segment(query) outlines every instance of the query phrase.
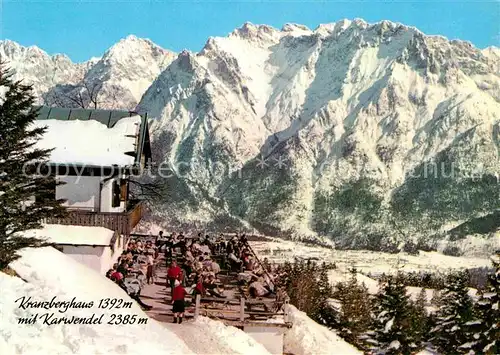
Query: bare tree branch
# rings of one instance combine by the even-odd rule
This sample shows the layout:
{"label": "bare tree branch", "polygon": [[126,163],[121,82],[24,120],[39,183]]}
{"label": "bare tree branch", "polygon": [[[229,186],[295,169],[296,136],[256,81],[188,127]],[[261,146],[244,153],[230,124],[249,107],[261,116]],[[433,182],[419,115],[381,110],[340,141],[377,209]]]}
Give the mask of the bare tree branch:
{"label": "bare tree branch", "polygon": [[102,82],[96,80],[92,81],[84,80],[67,92],[54,90],[44,98],[44,103],[50,106],[63,107],[72,106],[85,109],[90,108],[98,109],[101,105],[101,101],[100,99],[103,87]]}
{"label": "bare tree branch", "polygon": [[148,201],[156,200],[160,199],[163,195],[163,184],[158,180],[148,182],[136,180],[129,177],[128,181],[132,189],[131,194],[135,199],[140,197],[144,198]]}

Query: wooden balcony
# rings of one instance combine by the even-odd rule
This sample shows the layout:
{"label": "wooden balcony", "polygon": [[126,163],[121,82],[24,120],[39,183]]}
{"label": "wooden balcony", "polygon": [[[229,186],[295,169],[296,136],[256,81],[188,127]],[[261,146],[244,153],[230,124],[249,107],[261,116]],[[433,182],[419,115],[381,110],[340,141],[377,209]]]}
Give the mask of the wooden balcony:
{"label": "wooden balcony", "polygon": [[117,232],[122,235],[129,237],[132,230],[140,221],[144,213],[144,205],[142,201],[131,202],[126,212],[117,213],[105,212],[94,212],[86,210],[68,210],[68,215],[64,218],[47,218],[42,222],[49,224],[73,225],[80,226],[86,226],[103,227]]}

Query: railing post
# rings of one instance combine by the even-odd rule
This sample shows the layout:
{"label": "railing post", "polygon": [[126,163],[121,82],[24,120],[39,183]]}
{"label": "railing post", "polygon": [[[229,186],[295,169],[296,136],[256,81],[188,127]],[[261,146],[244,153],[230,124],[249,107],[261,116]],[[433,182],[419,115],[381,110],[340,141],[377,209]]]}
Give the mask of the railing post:
{"label": "railing post", "polygon": [[201,295],[199,294],[196,295],[195,306],[195,315],[194,313],[195,320],[199,315],[200,309]]}
{"label": "railing post", "polygon": [[240,321],[243,322],[244,322],[245,317],[244,319],[245,304],[245,300],[242,296],[240,299]]}
{"label": "railing post", "polygon": [[285,324],[289,322],[289,315],[288,310],[289,312],[288,305],[288,300],[286,299],[283,306],[284,317],[282,318],[284,318],[284,322]]}

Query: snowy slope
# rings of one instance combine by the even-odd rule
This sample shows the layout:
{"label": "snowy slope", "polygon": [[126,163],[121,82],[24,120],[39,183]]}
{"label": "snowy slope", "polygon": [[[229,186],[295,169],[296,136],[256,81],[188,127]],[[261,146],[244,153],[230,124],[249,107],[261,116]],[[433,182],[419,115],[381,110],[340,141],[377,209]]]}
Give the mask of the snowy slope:
{"label": "snowy slope", "polygon": [[[7,354],[142,354],[146,351],[153,354],[268,354],[265,348],[242,331],[219,322],[202,317],[193,322],[185,322],[181,325],[159,323],[149,317],[146,324],[108,325],[79,325],[73,324],[43,325],[42,314],[55,312],[58,317],[64,316],[69,317],[73,316],[88,317],[94,312],[97,316],[103,314],[104,324],[113,315],[134,315],[139,319],[147,316],[134,301],[131,308],[98,309],[97,305],[100,299],[113,298],[131,301],[126,293],[115,284],[92,270],[54,249],[49,247],[39,249],[26,249],[21,252],[21,258],[10,265],[21,278],[15,277],[0,272],[0,288],[2,292],[0,299],[0,354]],[[69,301],[76,296],[75,302],[94,302],[94,306],[89,309],[61,308],[62,313],[55,308],[48,310],[41,308],[20,308],[19,298],[24,296],[34,301],[50,301],[53,297],[57,297],[55,301]],[[40,317],[35,325],[18,324],[19,317],[27,317],[37,313]]]}
{"label": "snowy slope", "polygon": [[74,102],[66,97],[70,96],[75,97],[80,93],[85,92],[85,86],[92,88],[98,84],[100,88],[98,99],[98,108],[134,109],[144,93],[161,71],[165,69],[174,58],[174,53],[160,47],[149,40],[130,35],[117,43],[104,53],[102,57],[92,58],[88,61],[83,63],[72,63],[70,59],[63,55],[50,56],[36,46],[24,47],[12,41],[0,41],[0,59],[6,60],[10,68],[16,72],[16,78],[22,78],[26,83],[33,84],[35,93],[40,103],[51,105],[64,105],[70,107],[76,106]]}
{"label": "snowy slope", "polygon": [[[54,249],[48,247],[41,249],[27,249],[23,251],[21,259],[14,262],[11,266],[22,279],[0,273],[0,288],[2,292],[0,299],[2,314],[0,318],[0,354],[108,354],[112,353],[131,354],[143,354],[146,349],[153,353],[192,354],[190,350],[182,340],[150,318],[146,325],[106,325],[112,314],[135,315],[139,318],[147,317],[135,302],[131,309],[98,309],[97,304],[101,298],[113,298],[130,300],[124,291],[116,285],[92,270]],[[104,314],[104,325],[87,325],[63,324],[48,326],[39,321],[34,325],[18,324],[18,317],[25,317],[38,313],[40,318],[47,312],[55,312],[57,316],[74,316],[87,317],[94,312],[97,316]],[[85,302],[95,301],[95,305],[91,310],[70,308],[64,314],[55,308],[51,310],[26,308],[20,308],[18,298],[23,297],[31,297],[33,301],[49,301],[54,297],[62,301],[69,301],[76,296],[76,301]]]}
{"label": "snowy slope", "polygon": [[[83,83],[98,83],[103,85],[98,99],[100,108],[112,108],[133,110],[146,90],[156,78],[170,63],[175,58],[173,53],[158,46],[149,40],[130,35],[113,46],[87,71],[83,79]],[[51,92],[56,94],[60,89],[70,95],[79,90],[82,83],[78,83],[74,88],[69,87],[57,87]]]}
{"label": "snowy slope", "polygon": [[[130,300],[124,291],[112,282],[92,270],[50,247],[34,249],[24,249],[21,253],[21,257],[10,265],[20,277],[14,277],[0,272],[0,288],[2,292],[0,299],[0,354],[142,354],[146,351],[155,354],[268,354],[265,348],[241,330],[204,317],[185,322],[181,325],[160,323],[148,318],[147,324],[109,325],[105,324],[93,325],[62,324],[52,325],[43,324],[43,314],[54,312],[56,317],[87,317],[93,313],[98,317],[103,314],[103,320],[109,320],[112,314],[119,315],[134,315],[139,318],[148,317],[134,301],[131,308],[99,309],[97,305],[100,299],[111,298]],[[357,350],[341,339],[333,332],[311,320],[311,319],[291,305],[289,313],[294,326],[286,332],[284,341],[285,351],[296,355],[317,354],[358,354]],[[95,303],[92,308],[42,308],[21,308],[21,296],[34,302],[47,301],[70,301],[75,298],[74,302]],[[29,317],[38,313],[38,320],[34,325],[19,324],[18,319],[22,317]]]}
{"label": "snowy slope", "polygon": [[27,84],[32,84],[35,95],[39,98],[52,87],[59,84],[74,84],[83,78],[85,71],[92,62],[77,64],[72,62],[67,56],[60,54],[50,56],[45,52],[36,46],[24,47],[13,41],[3,39],[0,43],[0,60],[6,62],[6,66],[16,72],[15,73],[14,79],[21,79]]}
{"label": "snowy slope", "polygon": [[[86,75],[85,79],[90,80],[98,80],[105,83],[105,90],[107,95],[128,95],[127,99],[134,100],[124,106],[133,108],[132,103],[138,104],[143,94],[157,76],[172,62],[175,57],[173,53],[158,46],[149,40],[130,35],[110,48],[96,64],[89,71]],[[118,102],[118,107],[123,107],[120,102]],[[124,100],[121,96],[119,99]]]}
{"label": "snowy slope", "polygon": [[293,323],[293,327],[285,332],[285,336],[284,340],[285,346],[285,352],[296,355],[308,355],[312,354],[323,355],[329,355],[340,354],[344,355],[353,354],[361,354],[363,353],[342,339],[329,329],[316,323],[308,317],[305,313],[298,310],[293,306],[290,306],[290,318]]}

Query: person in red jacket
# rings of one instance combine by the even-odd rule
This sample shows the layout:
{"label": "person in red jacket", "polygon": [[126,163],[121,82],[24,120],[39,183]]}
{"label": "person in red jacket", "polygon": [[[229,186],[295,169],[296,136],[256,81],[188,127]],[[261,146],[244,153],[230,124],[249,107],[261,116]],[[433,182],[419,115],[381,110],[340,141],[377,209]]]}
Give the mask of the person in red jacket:
{"label": "person in red jacket", "polygon": [[181,270],[177,278],[177,279],[181,284],[182,285],[184,286],[185,285],[184,280],[184,272],[181,268]]}
{"label": "person in red jacket", "polygon": [[203,285],[203,277],[201,276],[199,276],[197,280],[197,283],[193,291],[193,295],[195,296],[198,294],[202,295],[200,296],[204,296],[206,295],[206,291]]}
{"label": "person in red jacket", "polygon": [[187,293],[184,288],[177,279],[174,284],[175,286],[173,292],[172,298],[174,318],[174,323],[178,323],[181,324],[182,322],[185,310],[185,297]]}
{"label": "person in red jacket", "polygon": [[114,281],[118,282],[122,280],[123,279],[123,275],[119,272],[118,271],[114,271],[110,276],[110,278]]}
{"label": "person in red jacket", "polygon": [[171,291],[171,295],[173,295],[173,291],[175,286],[175,282],[178,278],[181,272],[181,268],[177,265],[176,261],[174,259],[171,264],[167,271],[167,277],[170,287]]}

